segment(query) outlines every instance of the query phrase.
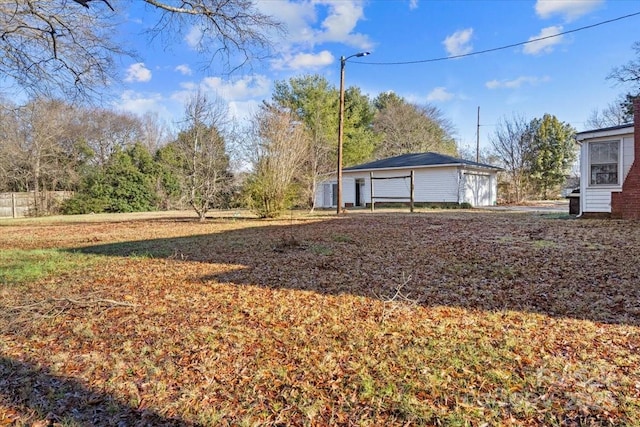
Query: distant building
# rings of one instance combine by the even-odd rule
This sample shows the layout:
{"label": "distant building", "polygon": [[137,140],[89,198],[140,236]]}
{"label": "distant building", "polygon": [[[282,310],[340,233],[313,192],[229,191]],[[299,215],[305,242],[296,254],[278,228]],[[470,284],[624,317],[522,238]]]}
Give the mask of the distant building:
{"label": "distant building", "polygon": [[[490,206],[496,204],[497,196],[497,173],[501,168],[486,164],[470,161],[432,152],[399,155],[343,169],[343,204],[345,208],[370,206],[371,200],[372,178],[375,203],[407,203],[410,197],[410,173],[414,172],[414,203],[468,203],[472,206]],[[317,207],[324,208],[337,207],[337,181],[335,177],[319,184],[315,195]]]}

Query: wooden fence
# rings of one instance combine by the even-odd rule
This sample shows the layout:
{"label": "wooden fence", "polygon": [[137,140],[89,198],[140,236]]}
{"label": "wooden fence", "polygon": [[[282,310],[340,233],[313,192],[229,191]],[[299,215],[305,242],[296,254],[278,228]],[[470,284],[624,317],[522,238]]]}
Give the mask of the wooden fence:
{"label": "wooden fence", "polygon": [[0,193],[0,218],[15,218],[39,215],[49,215],[58,213],[61,202],[73,196],[73,192],[63,191],[47,191],[39,193],[39,202],[37,206],[35,192],[24,192]]}

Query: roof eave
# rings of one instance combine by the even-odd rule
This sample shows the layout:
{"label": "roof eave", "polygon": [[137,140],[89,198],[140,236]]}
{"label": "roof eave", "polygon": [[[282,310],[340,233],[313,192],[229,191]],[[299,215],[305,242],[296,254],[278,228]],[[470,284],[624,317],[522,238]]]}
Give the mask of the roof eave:
{"label": "roof eave", "polygon": [[596,130],[581,132],[576,134],[576,141],[579,143],[589,140],[599,138],[603,138],[616,136],[620,136],[628,134],[633,134],[634,129],[634,125],[631,124],[620,127],[612,129],[608,129]]}
{"label": "roof eave", "polygon": [[406,170],[422,168],[452,167],[460,167],[480,169],[487,170],[494,170],[499,171],[504,169],[498,167],[477,165],[471,165],[463,163],[450,163],[446,164],[425,165],[405,166],[386,167],[376,168],[363,168],[353,169],[347,168],[343,169],[343,173],[346,172],[363,172],[401,170]]}

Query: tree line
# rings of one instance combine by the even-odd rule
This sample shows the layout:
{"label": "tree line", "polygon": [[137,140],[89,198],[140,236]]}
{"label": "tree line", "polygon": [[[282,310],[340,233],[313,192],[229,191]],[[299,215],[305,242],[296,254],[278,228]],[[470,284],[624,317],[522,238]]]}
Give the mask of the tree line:
{"label": "tree line", "polygon": [[527,119],[521,116],[501,119],[490,139],[493,150],[491,154],[504,169],[504,173],[500,182],[500,197],[507,202],[520,203],[531,198],[540,198],[547,199],[557,197],[561,187],[566,181],[577,155],[577,147],[574,140],[575,130],[572,126],[559,120],[554,115],[546,114],[541,118]]}
{"label": "tree line", "polygon": [[[171,130],[156,116],[149,114],[142,116],[36,96],[24,106],[15,105],[5,100],[0,107],[0,191],[75,191],[75,196],[60,207],[63,213],[122,212],[192,207],[203,220],[209,209],[247,206],[263,217],[275,217],[291,206],[314,209],[316,187],[319,182],[336,171],[338,90],[320,75],[306,75],[275,83],[272,95],[246,123],[235,123],[222,103],[199,92],[195,93],[186,105],[177,129]],[[348,166],[375,159],[413,152],[433,151],[457,156],[453,125],[434,106],[414,104],[391,92],[380,94],[372,100],[356,87],[350,87],[345,92],[344,165]],[[47,214],[53,207],[36,205],[36,213]]]}
{"label": "tree line", "polygon": [[[64,213],[123,212],[192,207],[203,220],[211,208],[248,207],[262,217],[274,217],[293,206],[313,210],[318,183],[335,173],[336,161],[339,91],[320,75],[304,75],[275,83],[272,95],[246,123],[233,122],[222,103],[197,92],[187,104],[177,129],[171,129],[152,114],[142,116],[37,96],[21,107],[3,100],[0,110],[0,191],[74,191],[76,196],[59,207]],[[345,90],[344,166],[407,153],[432,151],[473,160],[475,156],[459,152],[454,138],[455,128],[437,107],[412,103],[392,92],[382,93],[371,99],[356,86]],[[517,116],[502,119],[490,137],[491,150],[483,156],[483,161],[504,167],[500,180],[500,197],[505,201],[519,203],[531,198],[557,197],[576,159],[577,149],[573,137],[576,129],[547,113],[542,118],[529,119]],[[36,206],[36,214],[47,214],[52,206]]]}
{"label": "tree line", "polygon": [[[198,92],[188,103],[180,128],[170,132],[152,115],[137,117],[129,114],[87,106],[114,82],[116,59],[125,56],[135,57],[117,41],[119,15],[125,15],[133,4],[101,2],[50,0],[11,0],[0,2],[0,68],[2,89],[16,88],[31,100],[22,107],[0,100],[0,191],[27,191],[72,190],[77,194],[61,208],[66,212],[114,212],[190,206],[203,218],[209,208],[239,205],[249,206],[261,216],[276,216],[289,206],[313,207],[317,183],[335,169],[338,91],[321,76],[304,76],[276,83],[274,92],[244,128],[232,122],[218,103]],[[207,68],[216,67],[227,73],[268,56],[276,36],[287,32],[283,25],[260,11],[254,0],[195,0],[178,5],[164,0],[141,0],[152,23],[147,35],[167,46],[191,25],[202,29],[197,49],[206,54]],[[452,124],[432,105],[416,105],[391,92],[370,99],[354,86],[345,91],[344,165],[411,152],[434,151],[454,155],[458,154]],[[570,139],[574,129],[549,114],[530,120],[517,117],[502,120],[491,140],[493,151],[487,159],[505,168],[502,185],[508,201],[555,194],[576,155]],[[632,100],[640,94],[640,61],[634,60],[613,70],[609,78],[631,89],[603,110],[595,110],[587,122],[595,128],[630,122]],[[48,206],[36,206],[37,213],[46,213]],[[640,58],[640,42],[633,47]]]}

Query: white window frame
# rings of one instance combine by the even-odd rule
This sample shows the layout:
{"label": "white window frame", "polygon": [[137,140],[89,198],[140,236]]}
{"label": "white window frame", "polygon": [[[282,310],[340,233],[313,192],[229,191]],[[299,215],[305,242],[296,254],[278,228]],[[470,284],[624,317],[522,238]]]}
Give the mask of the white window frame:
{"label": "white window frame", "polygon": [[[622,185],[622,173],[623,148],[622,139],[602,139],[604,140],[592,141],[590,142],[587,148],[588,152],[588,160],[587,171],[588,187],[593,188],[609,188],[613,187],[616,188]],[[591,157],[593,144],[602,144],[605,143],[616,143],[618,146],[617,173],[617,183],[608,183],[600,184],[592,182],[592,161]]]}

